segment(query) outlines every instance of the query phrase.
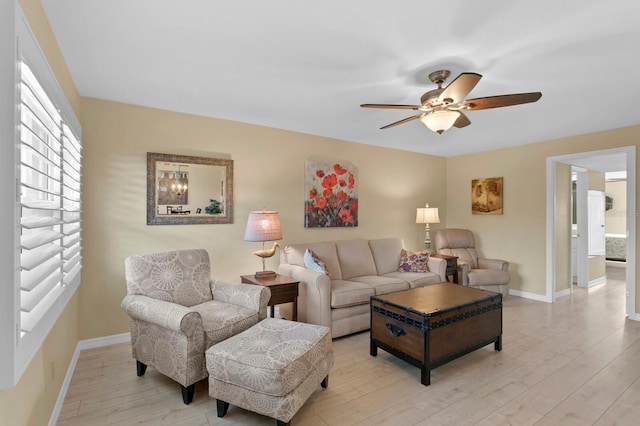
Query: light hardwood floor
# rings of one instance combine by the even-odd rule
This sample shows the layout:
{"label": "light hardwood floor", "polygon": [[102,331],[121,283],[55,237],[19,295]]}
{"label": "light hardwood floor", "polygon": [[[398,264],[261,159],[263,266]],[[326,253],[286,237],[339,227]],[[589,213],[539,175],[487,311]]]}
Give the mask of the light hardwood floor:
{"label": "light hardwood floor", "polygon": [[[608,268],[608,283],[589,289],[578,289],[552,305],[511,296],[504,303],[503,351],[495,352],[492,344],[432,371],[431,386],[420,385],[420,370],[380,350],[376,358],[369,356],[369,332],[334,340],[335,365],[330,375],[328,390],[319,388],[291,421],[296,426],[384,425],[640,425],[640,322],[626,320],[624,314],[624,268]],[[129,344],[120,344],[81,352],[57,425],[275,425],[274,420],[232,406],[222,420],[216,416],[215,401],[208,397],[206,380],[197,384],[193,403],[186,407],[182,402],[179,385],[150,369],[143,378],[137,378]]]}

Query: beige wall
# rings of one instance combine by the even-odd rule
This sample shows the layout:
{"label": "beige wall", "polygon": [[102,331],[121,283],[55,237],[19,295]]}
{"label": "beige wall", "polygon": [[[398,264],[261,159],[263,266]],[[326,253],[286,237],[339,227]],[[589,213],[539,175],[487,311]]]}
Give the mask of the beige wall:
{"label": "beige wall", "polygon": [[[445,159],[234,122],[169,112],[101,100],[82,98],[83,152],[83,268],[81,294],[81,339],[128,332],[128,320],[118,305],[126,293],[123,265],[126,256],[137,253],[179,248],[202,247],[210,252],[214,276],[239,282],[239,275],[252,273],[261,268],[260,259],[249,253],[261,247],[258,243],[244,242],[243,237],[249,211],[265,208],[279,211],[284,238],[281,244],[353,238],[403,237],[408,248],[421,249],[424,236],[424,225],[415,224],[415,211],[428,201],[445,215]],[[219,155],[234,161],[234,223],[227,225],[198,225],[146,226],[146,152],[209,156]],[[353,228],[305,229],[303,225],[304,179],[305,159],[348,160],[359,168],[359,226]],[[268,268],[277,268],[278,255],[268,260]]]}
{"label": "beige wall", "polygon": [[605,192],[605,173],[593,170],[587,170],[587,189],[590,190]]}
{"label": "beige wall", "polygon": [[626,203],[627,199],[626,190],[627,181],[619,181],[615,182],[607,182],[605,185],[605,191],[606,195],[613,198],[613,206],[611,210],[606,211],[605,219],[606,221],[606,232],[613,234],[626,234]]}
{"label": "beige wall", "polygon": [[[632,126],[613,130],[575,136],[533,144],[450,158],[447,162],[447,212],[446,221],[448,227],[464,227],[472,230],[478,234],[477,244],[481,255],[509,260],[512,276],[511,285],[513,289],[538,295],[544,295],[546,286],[546,236],[545,219],[546,197],[546,158],[555,156],[635,145],[640,141],[640,126]],[[504,214],[499,216],[480,216],[471,214],[470,199],[471,179],[504,176]],[[570,262],[570,255],[564,259],[557,257],[557,263]],[[636,291],[636,306],[640,306],[640,291]]]}

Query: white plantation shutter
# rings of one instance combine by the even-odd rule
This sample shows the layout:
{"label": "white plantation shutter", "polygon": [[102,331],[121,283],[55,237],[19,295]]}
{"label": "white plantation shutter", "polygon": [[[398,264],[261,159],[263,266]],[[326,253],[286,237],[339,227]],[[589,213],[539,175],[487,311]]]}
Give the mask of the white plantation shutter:
{"label": "white plantation shutter", "polygon": [[[13,62],[15,66],[0,67],[0,136],[4,148],[0,157],[0,186],[6,202],[0,205],[0,225],[3,237],[0,241],[0,373],[0,390],[15,386],[60,316],[79,285],[82,265],[81,248],[81,154],[80,125],[62,91],[22,13],[17,2],[0,2],[0,59]],[[6,43],[13,35],[14,43]]]}
{"label": "white plantation shutter", "polygon": [[21,62],[19,91],[21,100],[20,111],[20,249],[20,328],[21,336],[32,331],[58,300],[65,286],[77,282],[81,268],[80,243],[80,176],[81,147],[79,141],[52,103],[26,62]]}

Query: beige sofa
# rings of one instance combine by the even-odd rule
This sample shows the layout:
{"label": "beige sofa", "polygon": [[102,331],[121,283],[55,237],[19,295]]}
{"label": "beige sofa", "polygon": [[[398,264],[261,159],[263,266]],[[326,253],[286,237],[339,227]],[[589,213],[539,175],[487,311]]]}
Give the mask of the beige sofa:
{"label": "beige sofa", "polygon": [[[427,272],[398,272],[404,241],[400,238],[387,238],[373,240],[360,239],[288,245],[280,253],[279,273],[300,281],[298,304],[298,321],[330,327],[334,338],[370,328],[370,297],[446,281],[446,260],[428,257]],[[305,268],[304,257],[306,249],[310,249],[326,266],[329,275]]]}

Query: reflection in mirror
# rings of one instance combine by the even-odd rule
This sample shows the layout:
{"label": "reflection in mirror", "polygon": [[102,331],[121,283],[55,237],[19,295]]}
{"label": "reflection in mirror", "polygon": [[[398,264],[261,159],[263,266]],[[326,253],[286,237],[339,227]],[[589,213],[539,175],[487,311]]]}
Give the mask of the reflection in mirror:
{"label": "reflection in mirror", "polygon": [[232,223],[233,198],[232,194],[233,164],[232,160],[214,158],[152,153],[147,153],[147,225],[178,224]]}

